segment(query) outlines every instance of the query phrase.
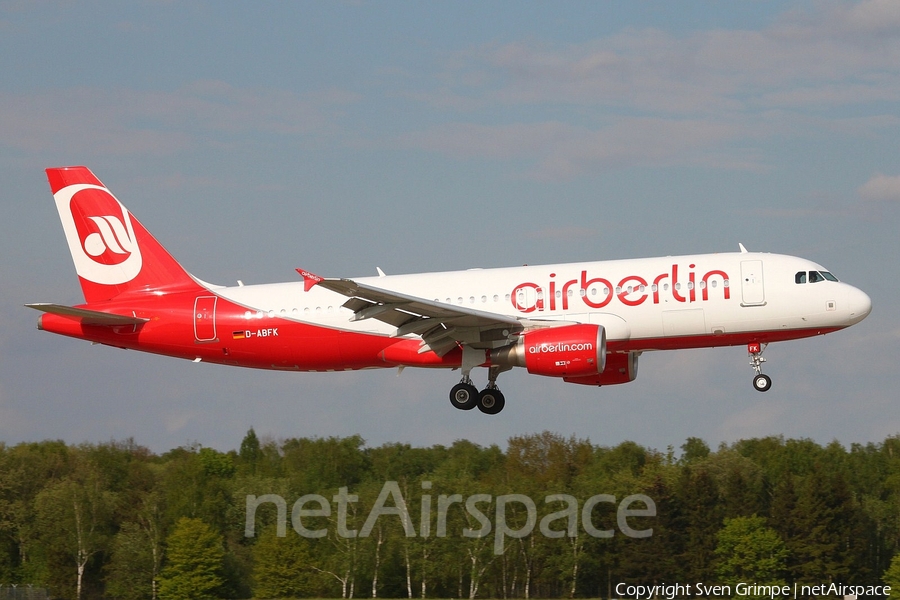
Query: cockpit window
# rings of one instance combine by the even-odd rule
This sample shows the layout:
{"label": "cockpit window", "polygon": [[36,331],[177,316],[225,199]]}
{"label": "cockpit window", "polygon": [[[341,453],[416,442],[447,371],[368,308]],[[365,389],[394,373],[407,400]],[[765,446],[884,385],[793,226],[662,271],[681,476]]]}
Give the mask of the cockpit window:
{"label": "cockpit window", "polygon": [[809,272],[801,271],[795,274],[795,284],[815,283],[825,281],[830,281],[837,282],[838,280],[834,275],[826,271],[807,271]]}

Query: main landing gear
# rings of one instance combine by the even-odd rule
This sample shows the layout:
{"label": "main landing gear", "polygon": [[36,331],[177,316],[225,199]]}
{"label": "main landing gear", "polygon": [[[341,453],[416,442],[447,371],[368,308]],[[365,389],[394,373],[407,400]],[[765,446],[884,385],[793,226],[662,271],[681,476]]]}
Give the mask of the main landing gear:
{"label": "main landing gear", "polygon": [[761,356],[767,345],[754,342],[748,345],[748,352],[751,359],[750,365],[756,373],[753,378],[752,382],[754,389],[760,392],[765,392],[769,390],[772,384],[771,378],[761,372],[762,363],[767,361]]}
{"label": "main landing gear", "polygon": [[476,407],[484,414],[494,415],[502,411],[505,405],[505,397],[496,385],[496,379],[503,368],[493,365],[489,370],[489,378],[487,386],[481,392],[473,385],[468,372],[464,373],[460,382],[450,390],[450,402],[456,408],[462,410],[470,410]]}

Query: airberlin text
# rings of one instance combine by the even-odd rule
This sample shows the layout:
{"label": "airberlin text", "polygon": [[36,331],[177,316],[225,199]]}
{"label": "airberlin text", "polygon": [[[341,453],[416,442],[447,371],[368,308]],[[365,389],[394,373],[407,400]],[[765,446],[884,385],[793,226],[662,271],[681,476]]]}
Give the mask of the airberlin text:
{"label": "airberlin text", "polygon": [[[507,494],[494,497],[489,494],[475,494],[464,497],[460,494],[441,494],[434,498],[430,492],[433,482],[423,480],[417,524],[396,480],[384,484],[363,522],[357,494],[350,494],[347,487],[341,487],[332,498],[336,510],[324,495],[304,494],[293,505],[290,515],[291,525],[298,535],[309,538],[322,538],[329,535],[329,530],[333,525],[337,536],[345,538],[369,537],[380,517],[397,517],[406,537],[447,537],[449,528],[458,528],[462,536],[468,538],[484,538],[494,532],[494,554],[503,554],[506,538],[523,538],[531,534],[538,523],[538,506],[530,497],[522,494]],[[620,532],[629,538],[649,538],[653,532],[652,528],[638,529],[646,520],[628,522],[630,519],[656,517],[656,505],[652,499],[642,494],[629,495],[617,503],[614,495],[600,494],[588,498],[580,507],[577,498],[567,494],[551,494],[544,497],[544,515],[539,524],[539,532],[548,538],[577,537],[579,516],[583,531],[594,538],[611,538],[616,534],[611,522],[605,523],[611,516],[595,516],[594,509],[615,512],[615,524]],[[261,505],[274,504],[276,511],[276,536],[285,537],[287,533],[287,502],[278,494],[246,495],[245,537],[255,537],[257,510]]]}
{"label": "airberlin text", "polygon": [[577,298],[588,308],[597,309],[607,306],[615,299],[625,306],[638,306],[648,301],[657,305],[670,299],[683,304],[710,300],[710,288],[722,287],[722,298],[730,300],[730,276],[723,270],[715,269],[698,276],[694,264],[689,264],[686,279],[679,279],[679,265],[673,264],[670,270],[651,278],[638,275],[627,275],[614,284],[611,279],[603,277],[592,277],[587,270],[582,270],[577,278],[571,278],[565,281],[557,280],[557,273],[550,273],[548,283],[523,282],[514,287],[509,298],[516,310],[525,313],[561,310],[576,310]]}

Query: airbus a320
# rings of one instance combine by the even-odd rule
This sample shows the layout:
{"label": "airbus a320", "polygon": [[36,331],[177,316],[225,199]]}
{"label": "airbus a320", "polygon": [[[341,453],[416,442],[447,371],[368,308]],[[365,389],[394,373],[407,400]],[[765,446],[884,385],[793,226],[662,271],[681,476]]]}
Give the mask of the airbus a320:
{"label": "airbus a320", "polygon": [[[771,378],[762,372],[763,352],[768,343],[818,336],[856,324],[871,312],[871,299],[862,291],[839,280],[823,267],[804,258],[747,251],[741,244],[739,252],[414,274],[347,279],[321,277],[301,268],[295,282],[257,285],[217,286],[191,276],[86,167],[47,168],[47,176],[86,302],[75,306],[46,303],[26,305],[41,312],[38,329],[110,346],[224,365],[288,371],[344,371],[384,367],[423,367],[460,369],[462,379],[450,389],[450,403],[458,409],[498,414],[506,402],[496,382],[500,373],[520,366],[532,374],[558,378],[569,383],[596,386],[623,384],[636,379],[641,352],[746,345],[753,371],[752,386],[763,393],[771,388]],[[487,368],[487,384],[480,392],[470,377],[475,367]]]}

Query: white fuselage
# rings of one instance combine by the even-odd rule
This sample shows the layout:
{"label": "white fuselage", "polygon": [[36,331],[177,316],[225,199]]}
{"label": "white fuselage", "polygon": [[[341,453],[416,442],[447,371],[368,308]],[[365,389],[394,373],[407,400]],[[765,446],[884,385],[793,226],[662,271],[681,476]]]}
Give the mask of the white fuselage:
{"label": "white fuselage", "polygon": [[[866,317],[872,305],[867,295],[846,283],[827,280],[797,283],[797,273],[828,272],[822,266],[801,258],[775,254],[744,252],[515,267],[360,278],[354,281],[401,293],[505,316],[603,324],[610,342],[630,341],[633,349],[695,347],[690,340],[681,345],[675,340],[694,337],[731,339],[731,334],[774,334],[773,339],[792,339],[791,332],[830,331],[848,326]],[[278,317],[350,332],[392,335],[394,327],[373,319],[351,322],[352,312],[342,307],[346,297],[315,286],[305,293],[302,282],[219,288],[214,292],[248,308],[248,318]],[[651,344],[642,348],[642,339]]]}

